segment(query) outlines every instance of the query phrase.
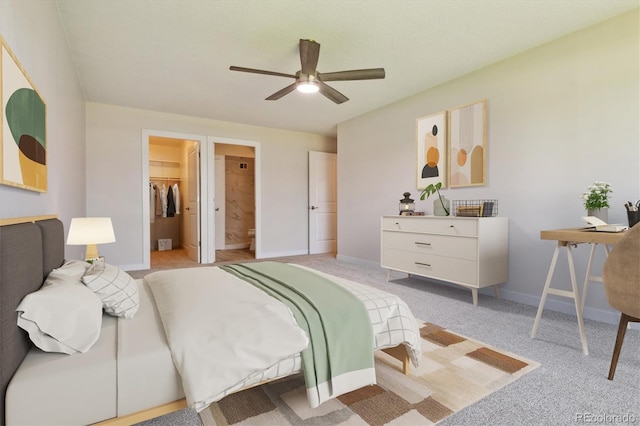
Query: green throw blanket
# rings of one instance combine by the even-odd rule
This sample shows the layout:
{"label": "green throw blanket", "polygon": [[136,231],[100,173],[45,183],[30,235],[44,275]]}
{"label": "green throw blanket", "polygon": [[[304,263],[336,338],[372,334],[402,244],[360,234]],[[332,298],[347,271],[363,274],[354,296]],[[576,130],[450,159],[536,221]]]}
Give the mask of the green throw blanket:
{"label": "green throw blanket", "polygon": [[373,352],[374,348],[372,328],[368,313],[362,302],[354,295],[343,287],[324,277],[302,268],[287,264],[275,262],[256,262],[221,266],[220,268],[239,277],[280,300],[289,307],[300,327],[306,332],[310,339],[309,347],[302,352],[303,369],[310,403],[313,408],[328,399],[375,382],[375,376]]}

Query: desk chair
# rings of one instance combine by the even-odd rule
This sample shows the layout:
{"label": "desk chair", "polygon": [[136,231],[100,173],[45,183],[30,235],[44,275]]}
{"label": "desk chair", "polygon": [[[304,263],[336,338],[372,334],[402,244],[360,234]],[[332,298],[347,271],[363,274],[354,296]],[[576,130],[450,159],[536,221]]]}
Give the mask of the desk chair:
{"label": "desk chair", "polygon": [[623,238],[616,244],[605,262],[603,269],[603,282],[608,303],[614,308],[621,312],[621,316],[609,373],[608,379],[613,380],[628,322],[640,322],[640,225],[636,225],[628,230]]}

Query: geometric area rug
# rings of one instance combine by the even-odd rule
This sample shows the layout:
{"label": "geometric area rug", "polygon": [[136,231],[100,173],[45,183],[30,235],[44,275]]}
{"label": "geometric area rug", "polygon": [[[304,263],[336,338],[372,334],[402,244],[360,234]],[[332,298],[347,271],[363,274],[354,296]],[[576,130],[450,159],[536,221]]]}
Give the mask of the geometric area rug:
{"label": "geometric area rug", "polygon": [[418,368],[411,365],[409,375],[402,374],[399,362],[381,351],[376,352],[375,357],[377,384],[359,389],[328,401],[313,410],[308,406],[303,376],[297,375],[255,387],[228,396],[199,413],[204,426],[249,425],[263,426],[283,425],[432,425],[476,402],[537,368],[540,364],[484,344],[433,324],[418,321],[422,340],[422,354]]}

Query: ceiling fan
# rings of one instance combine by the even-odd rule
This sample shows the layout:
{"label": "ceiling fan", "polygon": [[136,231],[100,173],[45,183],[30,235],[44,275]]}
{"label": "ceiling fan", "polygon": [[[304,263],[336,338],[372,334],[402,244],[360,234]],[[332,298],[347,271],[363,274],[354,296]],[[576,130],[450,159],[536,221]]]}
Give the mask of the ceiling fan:
{"label": "ceiling fan", "polygon": [[278,91],[265,99],[268,100],[277,100],[296,89],[302,92],[307,93],[319,92],[337,104],[340,104],[350,99],[335,89],[324,83],[330,81],[360,80],[373,79],[382,79],[386,76],[384,68],[380,68],[340,71],[327,73],[321,73],[316,70],[317,66],[320,48],[320,44],[312,40],[300,39],[299,44],[301,70],[297,71],[295,75],[263,70],[234,66],[230,66],[230,70],[276,76],[294,78],[296,82]]}

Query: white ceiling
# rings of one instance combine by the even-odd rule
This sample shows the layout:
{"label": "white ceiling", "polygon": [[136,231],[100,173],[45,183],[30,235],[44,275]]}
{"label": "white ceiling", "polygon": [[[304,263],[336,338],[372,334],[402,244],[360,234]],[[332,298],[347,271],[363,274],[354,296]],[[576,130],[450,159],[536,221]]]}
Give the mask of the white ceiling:
{"label": "white ceiling", "polygon": [[[204,0],[57,0],[59,12],[86,101],[96,102],[233,122],[330,135],[336,135],[336,124],[432,87],[639,6],[640,0],[453,0],[394,1],[388,0],[357,1],[353,0]],[[300,38],[313,39],[321,44],[318,72],[328,72],[366,68],[385,67],[386,79],[378,80],[332,82],[328,83],[351,99],[338,106],[320,94],[304,95],[294,91],[276,102],[263,99],[294,81],[286,78],[230,71],[231,65],[293,74],[300,69],[298,43]]]}

